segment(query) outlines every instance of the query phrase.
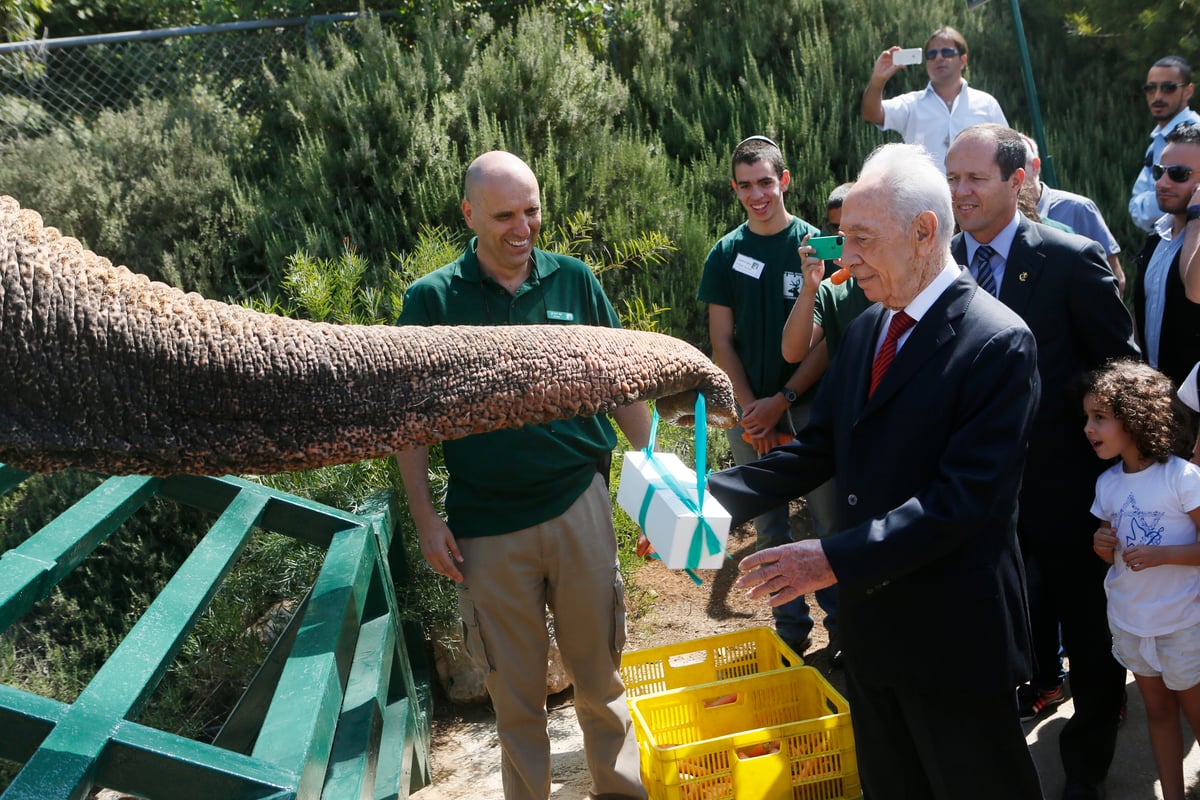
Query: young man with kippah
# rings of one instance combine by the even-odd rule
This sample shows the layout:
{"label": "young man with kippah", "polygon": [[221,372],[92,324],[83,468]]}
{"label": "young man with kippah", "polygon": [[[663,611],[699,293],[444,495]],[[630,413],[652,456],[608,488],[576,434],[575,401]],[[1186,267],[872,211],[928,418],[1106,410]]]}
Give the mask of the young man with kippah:
{"label": "young man with kippah", "polygon": [[[737,145],[733,154],[732,187],[748,219],[717,242],[707,257],[697,298],[709,304],[709,330],[714,361],[730,376],[741,413],[740,424],[727,432],[735,463],[750,463],[768,452],[783,436],[789,439],[807,423],[812,393],[807,391],[829,363],[823,346],[798,365],[785,361],[781,353],[782,329],[803,282],[799,249],[810,235],[820,235],[818,229],[788,212],[783,198],[791,182],[778,144],[764,136],[751,136]],[[781,638],[801,656],[808,647],[813,621],[804,597],[774,609],[776,628]],[[759,550],[792,541],[789,507],[786,503],[755,518]],[[805,496],[815,534],[824,536],[830,523],[833,487],[823,486]],[[836,631],[836,596],[833,589],[820,591],[816,598],[826,612],[826,630]]]}

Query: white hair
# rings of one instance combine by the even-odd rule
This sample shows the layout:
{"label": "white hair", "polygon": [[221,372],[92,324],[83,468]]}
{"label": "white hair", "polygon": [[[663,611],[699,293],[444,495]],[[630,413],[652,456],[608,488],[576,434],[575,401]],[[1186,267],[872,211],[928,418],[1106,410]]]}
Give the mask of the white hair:
{"label": "white hair", "polygon": [[951,196],[945,174],[938,168],[929,152],[921,145],[892,143],[883,145],[875,149],[864,162],[859,179],[876,178],[881,181],[890,195],[893,217],[906,226],[927,210],[934,213],[938,222],[936,237],[938,245],[948,249],[953,235],[955,226]]}

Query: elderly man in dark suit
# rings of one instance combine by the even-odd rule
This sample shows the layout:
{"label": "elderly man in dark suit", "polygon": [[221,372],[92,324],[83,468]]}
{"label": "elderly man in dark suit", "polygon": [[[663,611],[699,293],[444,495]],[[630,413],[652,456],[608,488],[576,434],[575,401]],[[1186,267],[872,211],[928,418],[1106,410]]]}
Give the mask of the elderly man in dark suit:
{"label": "elderly man in dark suit", "polygon": [[[842,205],[843,259],[869,299],[879,302],[854,320],[824,380],[809,424],[795,440],[755,462],[712,475],[711,492],[741,521],[835,478],[840,500],[834,535],[765,550],[743,559],[741,585],[776,605],[836,582],[840,592],[849,697],[864,792],[873,800],[1025,800],[1043,796],[1013,705],[1012,687],[1029,675],[1028,625],[1021,562],[1016,540],[1016,500],[1028,433],[1039,391],[1034,340],[1022,319],[980,289],[951,258],[952,210],[944,176],[920,146],[891,144],[874,152]],[[965,679],[948,687],[937,679],[941,662]]]}
{"label": "elderly man in dark suit", "polygon": [[[1001,125],[980,125],[964,130],[952,144],[947,157],[947,176],[961,233],[952,244],[957,263],[968,264],[978,283],[1024,319],[1036,338],[1042,397],[1033,425],[1019,503],[1018,531],[1032,590],[1035,674],[1056,673],[1056,634],[1061,626],[1062,643],[1068,655],[1075,714],[1061,731],[1060,746],[1067,785],[1062,796],[1068,800],[1095,798],[1112,760],[1126,674],[1112,657],[1103,581],[1107,565],[1095,557],[1091,540],[1098,521],[1089,514],[1097,476],[1104,468],[1080,430],[1083,422],[1079,381],[1082,374],[1120,356],[1138,358],[1131,321],[1101,247],[1088,239],[1031,222],[1017,213],[1017,193],[1024,178],[1025,155],[1020,134]],[[1033,685],[1024,692],[1051,688]]]}

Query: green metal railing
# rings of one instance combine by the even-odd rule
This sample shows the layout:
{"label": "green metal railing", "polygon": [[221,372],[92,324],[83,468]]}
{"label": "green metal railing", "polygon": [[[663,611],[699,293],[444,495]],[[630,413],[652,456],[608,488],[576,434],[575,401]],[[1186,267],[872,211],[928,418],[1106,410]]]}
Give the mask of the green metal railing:
{"label": "green metal railing", "polygon": [[[102,786],[158,800],[402,798],[429,782],[429,678],[419,634],[400,623],[392,578],[407,580],[402,546],[390,560],[395,514],[391,498],[379,498],[355,516],[238,479],[181,476],[168,478],[111,477],[24,542],[0,555],[0,632],[9,628],[137,510],[156,495],[218,515],[214,524],[84,690],[69,704],[0,684],[0,756],[25,765],[2,796],[3,800],[49,800],[86,797],[93,786]],[[318,578],[211,745],[139,724],[135,720],[257,528],[287,535],[327,548]],[[0,463],[0,494],[18,485],[30,475]]]}

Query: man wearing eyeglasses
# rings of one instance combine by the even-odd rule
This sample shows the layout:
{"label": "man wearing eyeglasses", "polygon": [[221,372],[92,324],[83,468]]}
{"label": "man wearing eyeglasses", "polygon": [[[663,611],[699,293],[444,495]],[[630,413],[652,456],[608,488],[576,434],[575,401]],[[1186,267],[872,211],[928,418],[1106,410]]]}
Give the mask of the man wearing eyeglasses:
{"label": "man wearing eyeglasses", "polygon": [[1181,261],[1196,250],[1200,211],[1200,125],[1185,123],[1176,127],[1165,136],[1161,159],[1151,167],[1158,205],[1162,212],[1138,259],[1138,277],[1135,288],[1134,307],[1140,344],[1149,364],[1170,377],[1178,387],[1182,385],[1193,366],[1200,358],[1200,305],[1188,299],[1181,271]]}
{"label": "man wearing eyeglasses", "polygon": [[902,48],[894,46],[882,52],[876,60],[872,75],[862,97],[861,113],[864,120],[874,124],[881,130],[898,131],[906,143],[921,144],[931,153],[936,164],[944,171],[945,158],[951,142],[959,132],[975,124],[991,122],[1007,126],[1007,121],[999,104],[990,94],[970,87],[962,75],[968,61],[967,43],[961,33],[950,27],[943,27],[933,32],[925,44],[925,66],[930,80],[925,89],[906,93],[887,100],[883,99],[884,87],[888,80],[904,67],[893,62],[894,54]]}
{"label": "man wearing eyeglasses", "polygon": [[1166,135],[1184,122],[1200,123],[1200,115],[1188,106],[1193,94],[1192,69],[1186,60],[1176,54],[1160,58],[1150,69],[1143,89],[1151,115],[1158,124],[1150,134],[1151,142],[1145,153],[1143,167],[1132,189],[1129,211],[1134,222],[1144,230],[1150,232],[1161,215],[1156,194],[1156,181],[1152,175],[1152,166],[1161,163],[1161,158],[1166,142]]}

